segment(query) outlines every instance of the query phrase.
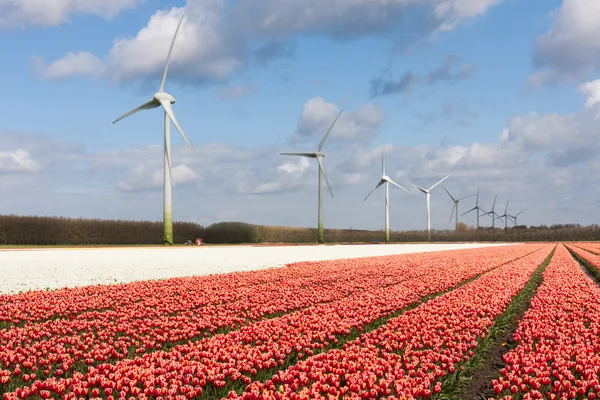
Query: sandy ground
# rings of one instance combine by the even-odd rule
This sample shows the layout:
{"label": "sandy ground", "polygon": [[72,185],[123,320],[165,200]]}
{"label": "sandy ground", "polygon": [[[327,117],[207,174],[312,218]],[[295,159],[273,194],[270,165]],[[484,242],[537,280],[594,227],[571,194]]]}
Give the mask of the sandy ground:
{"label": "sandy ground", "polygon": [[373,245],[301,246],[255,247],[250,246],[220,247],[146,248],[91,248],[23,249],[16,251],[0,251],[0,293],[15,293],[23,291],[102,284],[119,283],[143,280],[202,275],[278,267],[292,262],[341,259],[398,254],[484,247],[493,246],[492,244],[419,244]]}

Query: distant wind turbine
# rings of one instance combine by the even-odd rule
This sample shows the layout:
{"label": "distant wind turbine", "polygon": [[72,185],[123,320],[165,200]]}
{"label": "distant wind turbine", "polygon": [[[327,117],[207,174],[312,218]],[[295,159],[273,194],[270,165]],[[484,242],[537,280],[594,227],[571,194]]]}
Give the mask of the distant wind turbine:
{"label": "distant wind turbine", "polygon": [[495,211],[495,206],[497,198],[497,195],[496,195],[494,200],[493,205],[490,212],[483,214],[490,216],[492,219],[492,228],[495,228],[495,222],[496,218],[500,217]]}
{"label": "distant wind turbine", "polygon": [[317,159],[319,172],[318,183],[318,243],[324,243],[323,213],[322,198],[322,177],[324,178],[332,198],[334,197],[331,187],[324,168],[323,159],[325,155],[321,150],[331,131],[337,121],[343,112],[343,109],[336,117],[325,134],[316,151],[312,153],[280,153],[280,155],[297,156]]}
{"label": "distant wind turbine", "polygon": [[423,193],[426,194],[427,210],[427,223],[428,241],[431,241],[431,232],[430,234],[431,226],[431,213],[430,200],[431,190],[448,178],[451,176],[449,175],[447,176],[436,183],[428,189],[425,189],[412,183],[408,183],[418,189]]}
{"label": "distant wind turbine", "polygon": [[480,207],[478,202],[479,196],[479,188],[478,188],[476,200],[476,206],[473,208],[462,214],[461,216],[463,216],[473,211],[476,211],[477,213],[477,228],[478,230],[480,226],[480,211],[481,211],[485,214],[481,214],[482,215],[486,215],[487,213],[484,209]]}
{"label": "distant wind turbine", "polygon": [[170,137],[170,125],[171,120],[186,143],[196,155],[196,151],[187,138],[184,132],[178,122],[174,114],[172,106],[176,101],[174,97],[168,93],[164,91],[165,82],[175,42],[184,17],[182,15],[172,40],[169,50],[166,65],[162,77],[160,87],[151,100],[130,111],[116,119],[113,123],[114,124],[142,110],[153,109],[162,106],[164,113],[164,200],[163,221],[164,237],[163,241],[164,245],[173,245],[172,206],[172,181],[171,160]]}
{"label": "distant wind turbine", "polygon": [[513,220],[515,228],[517,225],[517,217],[526,210],[524,209],[517,214],[513,216],[509,215]]}
{"label": "distant wind turbine", "polygon": [[507,229],[508,225],[508,219],[509,217],[512,218],[508,213],[507,211],[509,203],[508,199],[507,201],[504,214],[497,217],[497,218],[501,220],[503,217],[504,219],[505,225],[505,229]]}
{"label": "distant wind turbine", "polygon": [[445,187],[443,184],[442,186],[454,203],[452,210],[452,212],[450,218],[450,223],[451,221],[453,216],[455,216],[455,228],[457,232],[458,230],[458,208],[459,202],[465,199],[476,196],[474,194],[457,199],[455,199]]}
{"label": "distant wind turbine", "polygon": [[373,190],[368,194],[364,201],[366,201],[374,191],[380,187],[385,184],[385,239],[386,243],[390,243],[389,217],[389,183],[399,188],[408,192],[408,190],[396,183],[390,178],[386,175],[385,166],[385,157],[384,146],[382,149],[382,175],[380,180]]}

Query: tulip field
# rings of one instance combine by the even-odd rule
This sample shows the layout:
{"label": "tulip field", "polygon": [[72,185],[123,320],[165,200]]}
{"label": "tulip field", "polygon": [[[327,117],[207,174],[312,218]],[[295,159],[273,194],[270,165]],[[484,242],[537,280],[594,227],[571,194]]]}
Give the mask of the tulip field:
{"label": "tulip field", "polygon": [[593,278],[600,268],[600,245],[589,243],[537,243],[516,245],[324,261],[299,262],[273,269],[212,275],[0,295],[0,395],[5,399],[218,399],[225,398],[248,399],[388,399],[465,398],[459,372],[475,374],[475,361],[485,363],[484,343],[493,343],[501,323],[527,292],[532,300],[524,306],[523,317],[514,318],[514,344],[505,348],[496,376],[488,380],[487,399],[596,399],[600,392],[600,288]]}

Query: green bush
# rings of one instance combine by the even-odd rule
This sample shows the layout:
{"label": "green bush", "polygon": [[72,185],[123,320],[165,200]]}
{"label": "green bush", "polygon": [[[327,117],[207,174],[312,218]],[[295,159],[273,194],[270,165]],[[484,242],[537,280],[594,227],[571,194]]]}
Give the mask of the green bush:
{"label": "green bush", "polygon": [[258,243],[261,239],[261,235],[257,226],[241,222],[219,222],[211,225],[205,229],[203,240],[209,244],[230,244],[253,243]]}

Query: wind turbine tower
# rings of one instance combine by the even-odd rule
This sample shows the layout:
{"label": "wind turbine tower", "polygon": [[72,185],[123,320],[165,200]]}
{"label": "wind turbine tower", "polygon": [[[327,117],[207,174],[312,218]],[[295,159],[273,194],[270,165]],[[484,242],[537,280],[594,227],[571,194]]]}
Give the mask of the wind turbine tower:
{"label": "wind turbine tower", "polygon": [[318,163],[318,241],[320,243],[324,243],[323,211],[322,200],[322,178],[324,178],[332,198],[334,197],[331,187],[324,168],[323,159],[325,155],[322,151],[323,146],[335,124],[344,110],[341,110],[332,123],[326,132],[316,151],[309,153],[280,153],[280,155],[297,156],[311,158],[315,158]]}
{"label": "wind turbine tower", "polygon": [[465,199],[475,196],[475,194],[474,194],[457,199],[455,199],[445,187],[443,184],[442,186],[454,203],[452,210],[452,212],[450,218],[450,223],[451,221],[453,216],[455,216],[455,230],[458,231],[458,208],[459,202]]}
{"label": "wind turbine tower", "polygon": [[187,138],[176,118],[173,111],[172,105],[176,102],[175,98],[164,90],[165,83],[174,45],[183,20],[184,16],[182,15],[172,40],[169,50],[166,63],[159,90],[156,92],[151,100],[130,111],[113,121],[114,124],[142,110],[152,109],[162,107],[164,111],[164,170],[163,221],[164,237],[163,241],[164,245],[173,245],[172,206],[172,184],[171,161],[170,132],[170,126],[172,122],[184,140],[196,155],[196,151]]}
{"label": "wind turbine tower", "polygon": [[449,175],[447,176],[436,183],[428,189],[425,189],[412,183],[408,183],[418,189],[423,193],[426,194],[427,212],[427,222],[428,242],[432,241],[431,240],[431,232],[430,234],[431,226],[431,219],[430,217],[431,213],[430,200],[431,190],[448,178],[451,176]]}
{"label": "wind turbine tower", "polygon": [[368,194],[364,200],[365,201],[370,197],[373,192],[383,185],[385,185],[385,239],[386,243],[390,243],[389,215],[389,183],[399,188],[408,192],[408,190],[394,182],[391,178],[386,175],[385,164],[385,147],[382,147],[382,175],[380,180],[373,190]]}

